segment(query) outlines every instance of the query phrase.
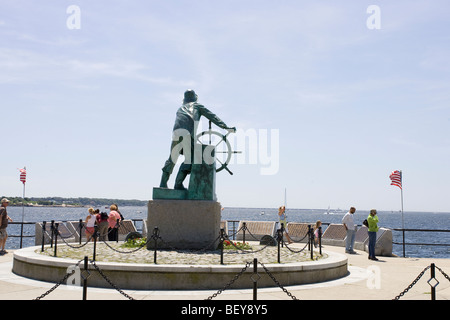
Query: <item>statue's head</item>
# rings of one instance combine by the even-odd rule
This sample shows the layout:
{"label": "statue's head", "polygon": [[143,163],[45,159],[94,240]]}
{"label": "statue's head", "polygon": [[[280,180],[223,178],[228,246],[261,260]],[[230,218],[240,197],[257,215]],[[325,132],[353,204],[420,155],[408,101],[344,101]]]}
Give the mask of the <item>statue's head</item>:
{"label": "statue's head", "polygon": [[190,89],[188,90],[186,90],[184,94],[184,98],[183,103],[196,102],[198,98],[198,97],[194,90]]}

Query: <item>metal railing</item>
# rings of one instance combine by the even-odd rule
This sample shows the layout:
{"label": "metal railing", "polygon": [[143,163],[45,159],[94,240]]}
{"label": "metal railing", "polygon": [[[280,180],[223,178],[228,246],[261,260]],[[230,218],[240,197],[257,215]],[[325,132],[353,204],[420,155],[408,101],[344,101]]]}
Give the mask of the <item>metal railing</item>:
{"label": "metal railing", "polygon": [[[35,233],[25,234],[24,233],[24,226],[27,225],[34,225],[38,222],[19,222],[13,221],[15,222],[8,222],[8,225],[20,225],[20,233],[18,234],[13,234],[8,231],[8,238],[20,238],[19,249],[23,248],[23,239],[26,238],[35,238]],[[135,226],[137,231],[142,231],[142,229],[137,227],[138,225],[137,221],[143,223],[143,219],[128,219],[132,221]],[[68,220],[64,220],[62,221],[58,221],[63,223],[68,222]]]}
{"label": "metal railing", "polygon": [[[406,257],[406,246],[441,246],[450,247],[450,243],[415,243],[405,241],[405,236],[406,232],[430,232],[437,233],[435,232],[443,233],[450,232],[450,230],[444,229],[410,229],[394,228],[393,231],[402,232],[402,242],[397,242],[395,241],[391,242],[395,245],[401,245],[403,248],[403,257]],[[24,247],[23,246],[23,238],[35,238],[35,234],[24,234],[24,225],[33,225],[37,222],[9,222],[9,225],[20,225],[20,234],[8,234],[8,237],[15,238],[20,238],[20,248]],[[235,240],[236,231],[238,230],[239,220],[227,220],[228,228],[228,234],[231,238],[231,239]],[[143,219],[131,219],[139,232],[137,225],[143,222]],[[330,223],[322,223],[322,225],[326,226]]]}
{"label": "metal railing", "polygon": [[20,225],[20,234],[18,235],[12,234],[8,234],[8,237],[16,238],[20,238],[20,248],[22,248],[23,244],[23,238],[34,238],[35,236],[34,234],[28,235],[24,235],[23,229],[24,225],[35,225],[35,222],[8,222],[8,225]]}
{"label": "metal railing", "polygon": [[432,233],[441,232],[450,232],[450,230],[436,229],[408,229],[396,228],[391,230],[396,231],[401,231],[402,233],[402,242],[393,242],[395,241],[391,242],[396,245],[402,245],[403,249],[403,257],[407,256],[406,255],[406,245],[419,246],[425,245],[426,246],[450,246],[450,244],[448,243],[411,243],[405,242],[405,232],[434,232]]}

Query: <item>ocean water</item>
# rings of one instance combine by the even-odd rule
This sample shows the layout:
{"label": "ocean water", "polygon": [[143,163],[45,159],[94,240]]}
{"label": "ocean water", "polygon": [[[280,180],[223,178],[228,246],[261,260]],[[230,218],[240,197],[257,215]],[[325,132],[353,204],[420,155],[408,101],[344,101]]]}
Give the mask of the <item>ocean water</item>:
{"label": "ocean water", "polygon": [[[438,245],[406,245],[406,257],[421,257],[450,258],[450,246],[440,246],[439,244],[450,244],[450,232],[406,232],[404,240],[408,243],[430,243]],[[28,222],[57,221],[77,221],[81,219],[85,220],[88,213],[88,208],[34,207],[24,207],[24,221]],[[426,212],[404,212],[404,227],[408,229],[431,229],[450,230],[450,213]],[[240,208],[226,207],[222,212],[222,220],[278,221],[278,208]],[[332,211],[327,215],[325,209],[287,209],[287,222],[300,222],[315,223],[318,219],[325,223],[341,223],[342,218],[346,211]],[[400,212],[394,212],[378,211],[379,226],[393,229],[402,227],[402,216]],[[119,208],[125,219],[147,219],[147,207],[123,207]],[[15,221],[22,221],[22,207],[8,207],[8,214]],[[369,211],[357,210],[354,216],[355,223],[361,225],[363,220],[367,218]],[[12,249],[19,248],[19,238],[10,237],[7,241],[6,247]],[[20,235],[20,225],[8,225],[8,235]],[[35,225],[24,225],[24,235],[35,235]],[[402,233],[398,231],[393,231],[394,242],[402,242]],[[403,250],[401,245],[393,245],[393,253],[402,256]],[[23,247],[34,245],[34,237],[23,239]],[[108,208],[98,208],[102,211],[109,212]],[[326,230],[326,224],[322,228]],[[136,227],[140,228],[139,222]]]}

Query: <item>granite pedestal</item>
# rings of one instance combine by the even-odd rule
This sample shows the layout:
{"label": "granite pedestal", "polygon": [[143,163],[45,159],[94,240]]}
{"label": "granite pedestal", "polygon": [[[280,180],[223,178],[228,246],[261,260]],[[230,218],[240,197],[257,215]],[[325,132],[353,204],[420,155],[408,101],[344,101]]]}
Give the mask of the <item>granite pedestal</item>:
{"label": "granite pedestal", "polygon": [[[207,250],[215,250],[219,242],[218,238],[220,234],[221,206],[218,201],[200,200],[185,200],[157,199],[149,201],[148,206],[148,214],[147,225],[149,236],[153,233],[154,228],[158,227],[160,236],[162,240],[158,240],[158,248],[177,249],[186,249],[197,250],[207,248]],[[150,250],[154,248],[154,241],[149,241],[147,247]]]}

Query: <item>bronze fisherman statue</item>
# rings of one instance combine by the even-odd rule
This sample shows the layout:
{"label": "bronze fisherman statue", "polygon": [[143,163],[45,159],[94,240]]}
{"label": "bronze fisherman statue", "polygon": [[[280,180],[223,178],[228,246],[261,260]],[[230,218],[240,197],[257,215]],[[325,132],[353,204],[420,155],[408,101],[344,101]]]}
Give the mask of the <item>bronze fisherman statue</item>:
{"label": "bronze fisherman statue", "polygon": [[[194,90],[187,90],[184,94],[184,98],[182,106],[178,109],[173,130],[172,141],[170,155],[162,169],[162,175],[160,185],[161,188],[168,188],[167,183],[179,156],[184,153],[185,160],[180,167],[177,175],[175,181],[174,189],[181,190],[185,190],[183,183],[186,177],[191,171],[193,161],[194,149],[196,138],[196,133],[199,120],[203,116],[219,127],[228,130],[234,131],[237,129],[229,127],[218,117],[204,106],[197,102],[198,97]],[[180,147],[182,143],[183,147]]]}

